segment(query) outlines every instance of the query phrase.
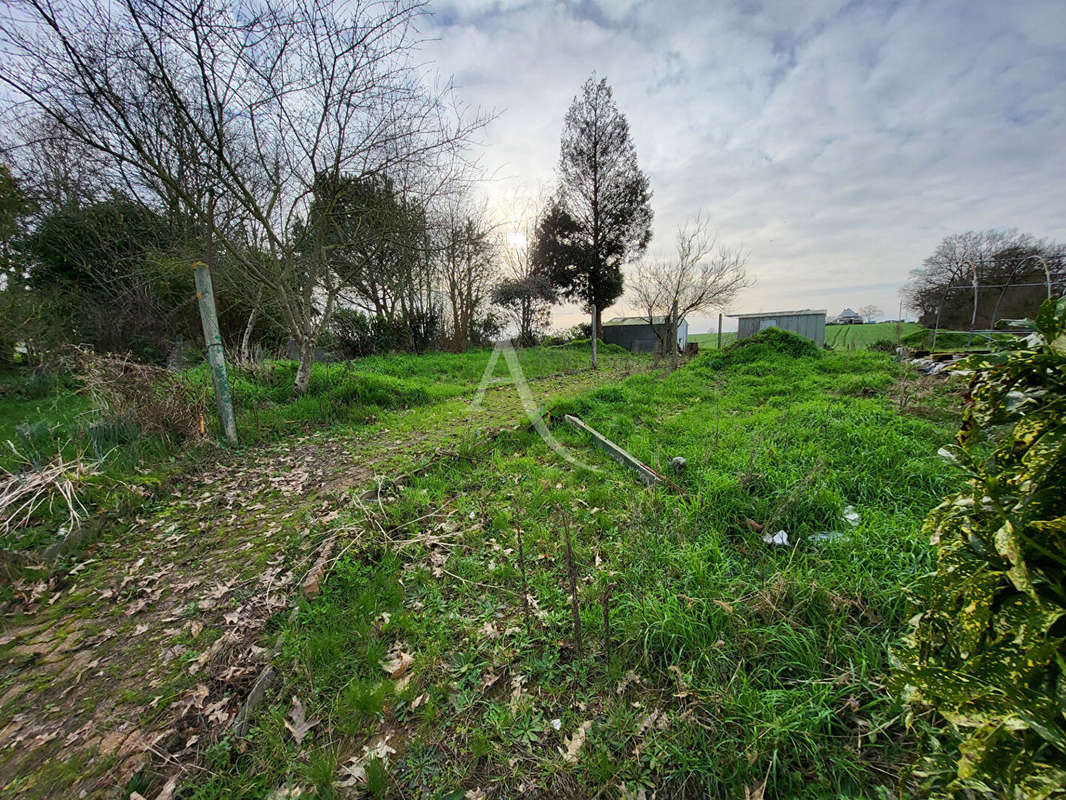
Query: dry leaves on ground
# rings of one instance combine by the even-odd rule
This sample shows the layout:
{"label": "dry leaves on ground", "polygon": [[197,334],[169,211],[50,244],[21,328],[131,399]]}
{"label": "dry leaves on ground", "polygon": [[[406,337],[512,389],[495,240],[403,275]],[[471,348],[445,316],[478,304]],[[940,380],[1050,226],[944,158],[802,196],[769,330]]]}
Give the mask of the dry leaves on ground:
{"label": "dry leaves on ground", "polygon": [[577,762],[578,756],[585,743],[588,732],[593,724],[591,720],[585,720],[577,729],[573,734],[564,741],[565,749],[560,748],[563,758],[566,763],[572,764]]}
{"label": "dry leaves on ground", "polygon": [[299,697],[293,696],[293,707],[290,712],[288,719],[284,722],[285,726],[290,732],[298,745],[301,744],[307,733],[315,726],[319,723],[319,719],[309,720],[306,719],[306,710]]}

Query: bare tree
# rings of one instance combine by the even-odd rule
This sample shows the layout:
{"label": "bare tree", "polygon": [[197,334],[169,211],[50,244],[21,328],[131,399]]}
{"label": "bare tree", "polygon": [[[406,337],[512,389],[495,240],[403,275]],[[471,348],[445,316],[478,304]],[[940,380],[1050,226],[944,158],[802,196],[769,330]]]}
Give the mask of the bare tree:
{"label": "bare tree", "polygon": [[[501,235],[498,249],[501,255],[504,275],[493,289],[492,299],[518,331],[517,340],[520,346],[531,346],[536,343],[537,335],[546,328],[550,320],[551,307],[556,302],[556,292],[549,273],[534,257],[533,241],[540,223],[540,218],[534,210],[532,215],[513,225]],[[537,204],[526,203],[527,210],[543,207],[543,203]]]}
{"label": "bare tree", "polygon": [[1011,229],[978,231],[948,235],[911,275],[911,279],[902,292],[905,305],[918,313],[922,326],[964,328],[979,316],[988,327],[994,326],[1005,298],[1008,304],[1002,309],[1010,316],[1031,316],[1042,301],[1066,280],[1066,246]]}
{"label": "bare tree", "polygon": [[497,252],[485,208],[464,210],[456,204],[445,211],[441,226],[441,244],[439,256],[439,276],[446,300],[449,319],[449,336],[452,349],[459,351],[464,350],[470,342],[479,316],[484,314],[497,273]]}
{"label": "bare tree", "polygon": [[8,61],[0,80],[30,107],[52,119],[72,136],[110,159],[137,189],[192,216],[204,232],[204,260],[213,263],[215,246],[224,247],[251,296],[263,287],[300,349],[294,389],[307,390],[316,342],[328,323],[343,285],[329,250],[327,227],[343,178],[402,174],[405,192],[437,193],[465,165],[460,155],[485,118],[465,120],[448,87],[428,89],[412,56],[418,43],[414,25],[424,6],[417,0],[343,3],[326,0],[224,3],[220,0],[140,0],[116,4],[101,0],[13,0],[0,25],[0,45]]}
{"label": "bare tree", "polygon": [[716,307],[721,308],[728,306],[742,289],[753,284],[746,274],[747,255],[741,250],[719,246],[706,221],[700,215],[685,224],[677,232],[676,255],[674,259],[646,260],[638,263],[633,280],[632,297],[653,329],[657,330],[656,317],[665,318],[669,344],[663,340],[663,345],[671,350],[674,368],[678,365],[677,329],[680,320],[690,315]]}
{"label": "bare tree", "polygon": [[883,311],[877,306],[872,304],[862,306],[859,310],[859,313],[866,322],[874,322],[877,317],[883,315]]}

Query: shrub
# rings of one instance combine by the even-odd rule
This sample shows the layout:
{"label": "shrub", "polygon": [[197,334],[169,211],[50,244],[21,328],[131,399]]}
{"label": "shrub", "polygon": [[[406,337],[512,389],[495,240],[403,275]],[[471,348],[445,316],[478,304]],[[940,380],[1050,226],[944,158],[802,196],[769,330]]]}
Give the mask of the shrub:
{"label": "shrub", "polygon": [[806,357],[817,358],[822,354],[814,342],[793,332],[773,327],[761,331],[753,336],[737,341],[722,350],[724,361],[729,364],[739,364],[776,357],[783,355],[795,358]]}
{"label": "shrub", "polygon": [[[947,721],[949,737],[931,752],[920,769],[934,793],[1023,798],[1066,797],[1066,466],[1066,298],[1046,301],[1025,349],[972,357],[960,365],[972,372],[971,399],[952,453],[971,475],[965,490],[946,499],[929,514],[924,528],[937,548],[937,568],[921,589],[921,609],[898,657],[894,684],[914,710],[932,707]],[[1010,424],[990,455],[982,457],[975,433]]]}
{"label": "shrub", "polygon": [[199,434],[206,407],[206,393],[202,388],[198,391],[188,383],[163,368],[137,363],[126,358],[122,359],[81,352],[78,379],[100,407],[107,410],[112,417],[134,426],[144,433],[158,435],[179,441]]}
{"label": "shrub", "polygon": [[887,339],[880,339],[871,344],[868,349],[880,352],[895,353],[897,345],[893,340]]}

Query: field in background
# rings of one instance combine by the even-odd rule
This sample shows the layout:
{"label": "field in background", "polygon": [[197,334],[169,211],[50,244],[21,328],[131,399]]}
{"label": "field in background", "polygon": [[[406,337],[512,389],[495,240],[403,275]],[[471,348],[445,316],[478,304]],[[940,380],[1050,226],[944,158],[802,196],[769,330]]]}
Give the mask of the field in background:
{"label": "field in background", "polygon": [[[897,322],[882,322],[878,323],[855,325],[827,325],[825,333],[825,343],[832,347],[842,349],[864,349],[881,340],[897,341]],[[923,330],[921,326],[913,322],[904,322],[902,326],[901,336],[905,337]]]}
{"label": "field in background", "polygon": [[[699,344],[701,350],[712,350],[717,348],[718,333],[700,333],[698,334],[690,334],[688,340]],[[737,332],[723,332],[722,337],[722,344],[724,348],[736,340]]]}

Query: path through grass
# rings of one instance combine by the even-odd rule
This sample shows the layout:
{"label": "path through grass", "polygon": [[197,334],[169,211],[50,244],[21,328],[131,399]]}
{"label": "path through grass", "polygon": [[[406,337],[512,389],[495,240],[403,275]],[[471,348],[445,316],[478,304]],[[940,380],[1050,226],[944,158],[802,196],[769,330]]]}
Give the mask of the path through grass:
{"label": "path through grass", "polygon": [[[905,587],[930,566],[930,548],[918,532],[924,513],[961,478],[935,454],[955,429],[955,398],[945,380],[918,396],[909,388],[918,378],[881,353],[820,353],[794,358],[753,347],[706,355],[666,379],[645,373],[554,405],[553,435],[601,471],[589,472],[561,461],[526,427],[470,443],[462,457],[443,461],[372,503],[344,509],[337,523],[351,532],[319,598],[303,602],[278,628],[280,682],[248,740],[224,738],[211,748],[184,796],[200,798],[287,796],[345,797],[358,789],[376,797],[638,797],[746,797],[876,797],[911,793],[906,769],[920,741],[899,724],[897,704],[884,691],[889,651],[907,616]],[[688,460],[672,486],[648,490],[559,420],[574,412],[660,471],[674,455]],[[571,616],[567,531],[572,539],[581,636]],[[758,527],[788,532],[789,546],[766,544]],[[317,722],[298,743],[291,730],[300,713]],[[849,506],[859,513],[855,528],[845,518]]]}

